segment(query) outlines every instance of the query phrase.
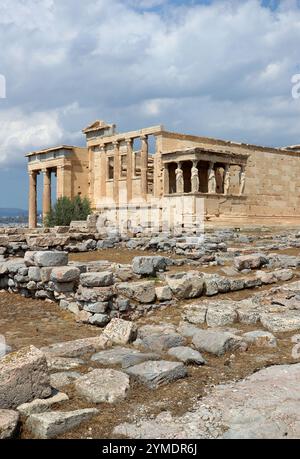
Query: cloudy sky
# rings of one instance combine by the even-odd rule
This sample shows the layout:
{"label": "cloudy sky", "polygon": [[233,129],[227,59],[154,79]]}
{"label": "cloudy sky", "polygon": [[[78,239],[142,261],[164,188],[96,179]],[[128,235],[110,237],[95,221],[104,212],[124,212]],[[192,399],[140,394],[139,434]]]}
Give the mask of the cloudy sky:
{"label": "cloudy sky", "polygon": [[0,98],[0,207],[27,207],[27,182],[25,153],[32,150],[63,143],[83,145],[84,139],[80,130],[96,118],[117,123],[119,131],[132,130],[154,124],[163,124],[171,130],[268,145],[283,145],[300,143],[300,99],[293,99],[291,77],[300,72],[300,1],[294,0],[271,1],[243,0],[84,0],[0,0],[0,73],[6,77],[6,99]]}

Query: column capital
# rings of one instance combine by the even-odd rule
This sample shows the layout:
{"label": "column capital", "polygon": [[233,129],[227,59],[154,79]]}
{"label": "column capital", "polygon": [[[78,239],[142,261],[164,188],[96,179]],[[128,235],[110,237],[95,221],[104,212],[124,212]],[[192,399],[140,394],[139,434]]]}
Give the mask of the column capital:
{"label": "column capital", "polygon": [[133,138],[127,138],[126,140],[125,138],[125,143],[128,145],[132,145],[133,141]]}
{"label": "column capital", "polygon": [[144,134],[143,133],[140,137],[140,139],[144,141],[148,140],[148,136]]}
{"label": "column capital", "polygon": [[112,143],[115,148],[118,148],[119,146],[119,141],[115,140],[117,141],[113,141]]}

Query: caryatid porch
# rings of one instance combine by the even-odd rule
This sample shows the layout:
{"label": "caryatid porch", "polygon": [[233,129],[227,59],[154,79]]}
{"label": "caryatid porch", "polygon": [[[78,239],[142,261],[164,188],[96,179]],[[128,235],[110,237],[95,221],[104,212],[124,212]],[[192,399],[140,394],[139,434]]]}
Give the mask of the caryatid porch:
{"label": "caryatid porch", "polygon": [[179,194],[193,194],[235,196],[244,196],[246,183],[246,166],[249,155],[240,153],[240,154],[229,152],[212,150],[200,148],[195,148],[186,150],[173,152],[163,153],[162,158],[164,175],[164,196]]}

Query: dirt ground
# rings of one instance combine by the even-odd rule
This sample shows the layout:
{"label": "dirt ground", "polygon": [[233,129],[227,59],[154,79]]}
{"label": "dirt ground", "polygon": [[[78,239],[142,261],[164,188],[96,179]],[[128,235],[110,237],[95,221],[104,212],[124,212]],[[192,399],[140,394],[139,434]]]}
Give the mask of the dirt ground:
{"label": "dirt ground", "polygon": [[[174,415],[182,415],[189,409],[215,385],[229,381],[241,379],[269,365],[297,362],[291,357],[292,345],[290,338],[294,333],[277,335],[279,348],[272,349],[250,347],[246,353],[235,353],[235,357],[231,360],[229,355],[217,357],[203,353],[204,357],[207,361],[207,365],[200,367],[188,367],[188,378],[161,387],[155,390],[150,390],[139,384],[132,383],[128,398],[124,401],[113,405],[103,403],[98,405],[99,415],[71,432],[66,433],[60,438],[113,438],[112,429],[119,424],[145,415],[154,416],[165,410],[171,411]],[[53,343],[97,335],[99,331],[92,326],[77,324],[70,313],[63,312],[54,304],[36,300],[26,299],[18,295],[11,295],[3,292],[0,296],[0,333],[5,335],[8,344],[12,346],[14,350],[32,344],[38,347],[48,345]],[[178,324],[180,317],[180,303],[175,307],[170,307],[138,320],[139,324],[165,322]],[[65,406],[67,411],[74,409],[96,406],[77,396],[71,385],[63,389],[69,395],[70,400]],[[80,367],[78,371],[85,372],[92,368],[102,368],[95,362],[89,362],[86,366]],[[236,325],[237,328],[245,332],[259,327]],[[230,295],[234,300],[245,296],[246,292],[238,292]],[[30,434],[25,429],[22,433],[22,438],[30,438]],[[63,404],[55,409],[64,410]]]}

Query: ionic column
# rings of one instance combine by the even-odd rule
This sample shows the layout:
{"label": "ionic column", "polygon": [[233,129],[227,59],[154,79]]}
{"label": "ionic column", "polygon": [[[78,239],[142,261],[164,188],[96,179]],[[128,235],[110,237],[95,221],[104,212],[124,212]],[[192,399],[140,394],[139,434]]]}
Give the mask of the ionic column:
{"label": "ionic column", "polygon": [[230,165],[226,164],[224,170],[224,182],[223,184],[224,194],[227,195],[229,194],[230,182],[231,179],[230,174]]}
{"label": "ionic column", "polygon": [[42,170],[43,174],[43,221],[49,212],[50,212],[51,208],[51,171],[48,169]]}
{"label": "ionic column", "polygon": [[148,182],[147,178],[148,166],[148,137],[146,136],[141,136],[141,143],[142,141],[141,150],[141,188],[142,196],[145,200],[147,199],[148,189]]}
{"label": "ionic column", "polygon": [[59,165],[58,167],[57,165],[57,194],[57,199],[63,197],[63,179],[64,181],[63,172],[63,166]]}
{"label": "ionic column", "polygon": [[[106,187],[107,175],[106,154],[106,149],[105,145],[101,145],[100,148],[100,169],[99,173],[100,185],[100,197],[104,198],[105,196],[106,198]],[[94,189],[95,200],[98,196],[98,190]]]}
{"label": "ionic column", "polygon": [[29,228],[33,229],[37,227],[37,192],[36,194],[37,188],[37,173],[34,171],[29,171]]}
{"label": "ionic column", "polygon": [[209,163],[208,176],[208,193],[216,193],[216,179],[214,167],[214,163],[212,162]]}
{"label": "ionic column", "polygon": [[246,178],[245,166],[243,164],[240,168],[239,181],[239,195],[243,195],[244,194]]}
{"label": "ionic column", "polygon": [[131,201],[132,199],[132,173],[133,153],[133,139],[128,139],[126,140],[127,150],[127,202]]}
{"label": "ionic column", "polygon": [[115,204],[119,204],[119,189],[120,169],[120,159],[119,148],[119,144],[118,142],[114,142],[113,144],[114,148],[114,171],[113,182],[114,180],[113,187],[113,195]]}

